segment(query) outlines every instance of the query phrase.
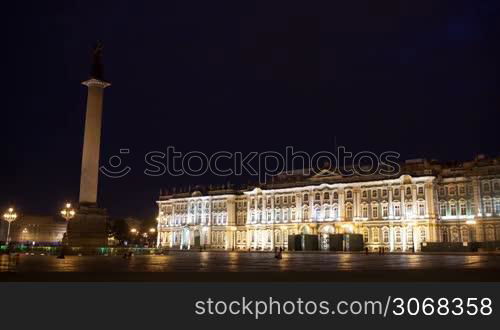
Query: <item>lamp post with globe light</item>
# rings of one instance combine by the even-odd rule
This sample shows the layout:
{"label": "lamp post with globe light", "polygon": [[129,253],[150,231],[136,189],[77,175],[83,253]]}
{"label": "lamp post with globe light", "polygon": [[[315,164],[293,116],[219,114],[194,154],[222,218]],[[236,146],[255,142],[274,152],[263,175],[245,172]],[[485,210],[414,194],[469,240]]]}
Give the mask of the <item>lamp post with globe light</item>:
{"label": "lamp post with globe light", "polygon": [[64,209],[60,211],[62,217],[67,221],[68,221],[74,217],[76,213],[71,207],[71,205],[70,203],[66,203]]}
{"label": "lamp post with globe light", "polygon": [[17,215],[12,207],[11,206],[3,216],[4,220],[8,222],[8,226],[6,240],[6,244],[8,247],[10,240],[10,227],[12,222],[16,220],[17,216]]}
{"label": "lamp post with globe light", "polygon": [[132,234],[131,241],[134,243],[132,244],[137,244],[137,240],[138,230],[136,228],[132,228],[130,231],[130,233]]}
{"label": "lamp post with globe light", "polygon": [[150,242],[148,242],[148,244],[151,243],[153,243],[153,244],[150,245],[154,245],[154,241],[154,236],[156,232],[156,229],[152,227],[149,229],[150,237],[151,237]]}
{"label": "lamp post with globe light", "polygon": [[[66,223],[74,217],[76,213],[74,209],[72,208],[71,203],[66,203],[64,208],[60,211],[61,216],[66,220]],[[67,233],[64,233],[63,236],[62,241],[62,245],[60,253],[58,257],[60,259],[64,259],[66,250],[65,244],[67,239]]]}

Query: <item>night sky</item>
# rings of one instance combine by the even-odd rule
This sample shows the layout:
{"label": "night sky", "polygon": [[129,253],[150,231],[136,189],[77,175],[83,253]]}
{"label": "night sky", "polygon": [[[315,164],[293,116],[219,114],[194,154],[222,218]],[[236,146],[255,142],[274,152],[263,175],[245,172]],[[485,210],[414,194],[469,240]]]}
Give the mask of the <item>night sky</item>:
{"label": "night sky", "polygon": [[309,152],[332,150],[334,141],[352,151],[369,150],[378,153],[393,149],[405,158],[434,158],[442,160],[472,159],[477,152],[498,156],[500,27],[500,1],[327,1],[321,2],[259,1],[66,1],[12,1],[2,7],[2,159],[0,167],[0,207],[14,206],[22,213],[55,214],[66,200],[78,201],[86,90],[80,82],[88,78],[92,47],[97,39],[104,42],[104,76],[113,85],[105,91],[101,156],[103,163],[122,148],[129,148],[132,153],[123,160],[134,169],[129,176],[117,181],[100,176],[100,205],[107,208],[112,216],[154,217],[160,188],[199,183],[219,183],[227,180],[208,176],[199,178],[177,177],[148,177],[143,174],[145,153],[153,150],[166,151],[168,145],[185,152],[195,150],[211,153],[220,150],[247,152],[269,150],[284,151],[285,145]]}

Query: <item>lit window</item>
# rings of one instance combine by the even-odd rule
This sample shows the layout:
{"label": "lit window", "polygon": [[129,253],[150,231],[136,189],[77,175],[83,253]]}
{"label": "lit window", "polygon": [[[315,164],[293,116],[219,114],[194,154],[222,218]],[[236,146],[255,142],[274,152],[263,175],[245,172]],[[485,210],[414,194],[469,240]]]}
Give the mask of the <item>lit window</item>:
{"label": "lit window", "polygon": [[375,198],[377,197],[377,190],[372,190],[372,197]]}
{"label": "lit window", "polygon": [[411,189],[412,188],[408,187],[406,189],[406,195],[411,195]]}
{"label": "lit window", "polygon": [[401,243],[401,233],[399,228],[396,228],[395,231],[395,242],[397,243]]}
{"label": "lit window", "polygon": [[353,210],[351,205],[348,205],[346,208],[346,215],[348,219],[351,219],[353,215]]}
{"label": "lit window", "polygon": [[330,218],[330,207],[326,207],[325,210],[325,218],[328,218],[326,219]]}
{"label": "lit window", "polygon": [[413,230],[410,226],[408,229],[407,227],[407,241],[408,243],[412,243],[413,241]]}
{"label": "lit window", "polygon": [[456,216],[457,214],[457,207],[455,203],[450,203],[450,213],[452,216]]}
{"label": "lit window", "polygon": [[487,199],[488,200],[484,200],[484,210],[486,214],[491,214],[492,212],[492,207],[491,200]]}
{"label": "lit window", "polygon": [[304,208],[303,213],[303,218],[304,220],[308,220],[309,218],[309,213],[308,208]]}
{"label": "lit window", "polygon": [[397,189],[394,189],[394,194],[395,196],[399,196],[399,189],[395,188]]}
{"label": "lit window", "polygon": [[465,226],[463,227],[462,227],[461,231],[462,241],[464,242],[468,242],[469,240],[469,232],[467,227]]}
{"label": "lit window", "polygon": [[408,216],[412,216],[413,214],[413,208],[412,204],[406,204],[406,215]]}
{"label": "lit window", "polygon": [[382,209],[382,215],[383,217],[387,217],[388,215],[388,206],[386,205],[384,205]]}
{"label": "lit window", "polygon": [[362,211],[362,217],[367,218],[368,216],[368,208],[365,204],[365,206],[363,206]]}
{"label": "lit window", "polygon": [[328,201],[330,198],[330,194],[327,192],[325,192],[324,195],[324,200]]}
{"label": "lit window", "polygon": [[339,207],[335,206],[333,208],[333,218],[336,219],[338,218],[338,208]]}
{"label": "lit window", "polygon": [[399,217],[400,217],[401,212],[400,209],[400,205],[394,205],[394,216]]}
{"label": "lit window", "polygon": [[387,189],[383,189],[382,192],[382,196],[385,197],[387,196]]}
{"label": "lit window", "polygon": [[446,216],[447,211],[447,207],[446,202],[441,202],[440,205],[440,215],[442,216]]}
{"label": "lit window", "polygon": [[483,185],[483,189],[485,192],[489,192],[490,190],[490,184],[488,183],[484,183]]}
{"label": "lit window", "polygon": [[389,243],[389,233],[386,227],[385,229],[384,227],[383,232],[383,242],[385,243]]}
{"label": "lit window", "polygon": [[378,208],[377,206],[373,206],[372,209],[372,218],[377,218],[378,216]]}
{"label": "lit window", "polygon": [[425,205],[422,203],[420,203],[418,207],[419,207],[419,216],[424,216],[425,214]]}
{"label": "lit window", "polygon": [[338,192],[335,191],[333,195],[334,200],[335,199],[338,199]]}
{"label": "lit window", "polygon": [[465,216],[467,212],[466,211],[466,204],[465,202],[461,202],[460,205],[460,215]]}
{"label": "lit window", "polygon": [[304,194],[303,199],[303,200],[305,203],[308,202],[308,194]]}
{"label": "lit window", "polygon": [[367,198],[367,192],[364,190],[362,193],[362,197],[365,198]]}
{"label": "lit window", "polygon": [[320,213],[321,215],[320,208],[318,207],[314,209],[314,216],[315,220],[319,220],[320,218]]}
{"label": "lit window", "polygon": [[346,198],[351,199],[352,197],[352,191],[350,190],[349,189],[346,193]]}

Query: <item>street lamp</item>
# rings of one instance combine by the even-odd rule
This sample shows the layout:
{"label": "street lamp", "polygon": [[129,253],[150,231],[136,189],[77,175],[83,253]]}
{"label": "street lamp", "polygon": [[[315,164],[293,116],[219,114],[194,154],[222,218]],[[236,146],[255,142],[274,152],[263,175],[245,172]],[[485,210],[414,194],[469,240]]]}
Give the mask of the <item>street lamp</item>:
{"label": "street lamp", "polygon": [[[74,217],[76,213],[74,209],[72,208],[70,203],[66,203],[65,206],[60,212],[61,215],[66,221],[67,222]],[[60,255],[57,257],[60,259],[64,259],[66,242],[67,242],[67,232],[63,234],[61,245],[62,244]]]}
{"label": "street lamp", "polygon": [[71,207],[71,205],[70,203],[66,203],[65,206],[66,207],[62,210],[60,212],[63,218],[67,221],[68,221],[74,217],[76,213]]}
{"label": "street lamp", "polygon": [[6,244],[8,245],[10,241],[10,230],[11,222],[15,221],[17,217],[17,214],[15,213],[13,208],[11,206],[3,216],[4,220],[8,222],[8,227],[6,240]]}
{"label": "street lamp", "polygon": [[135,244],[137,244],[137,236],[139,232],[138,231],[136,228],[132,228],[130,231],[130,232],[133,236],[132,238],[132,242]]}
{"label": "street lamp", "polygon": [[152,227],[149,229],[149,233],[151,234],[150,236],[153,240],[150,240],[151,245],[154,245],[154,235],[156,233],[156,229]]}

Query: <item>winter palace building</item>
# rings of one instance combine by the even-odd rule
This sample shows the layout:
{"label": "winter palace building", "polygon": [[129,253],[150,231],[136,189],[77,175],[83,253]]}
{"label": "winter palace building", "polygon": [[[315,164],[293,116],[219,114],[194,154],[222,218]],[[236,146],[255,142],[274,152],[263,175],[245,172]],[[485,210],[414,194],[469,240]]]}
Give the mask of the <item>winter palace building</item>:
{"label": "winter palace building", "polygon": [[272,183],[253,187],[237,188],[231,186],[189,189],[185,191],[161,193],[158,203],[158,245],[164,247],[187,249],[202,247],[214,249],[239,250],[272,250],[276,247],[288,248],[288,236],[301,233],[319,235],[320,248],[327,250],[329,246],[329,233],[355,233],[363,235],[365,246],[374,251],[384,248],[388,251],[418,251],[425,242],[473,242],[500,241],[500,157],[491,159],[480,155],[475,160],[461,163],[442,163],[420,159],[405,161],[397,175],[345,176],[325,170],[313,175],[293,174],[281,175]]}

